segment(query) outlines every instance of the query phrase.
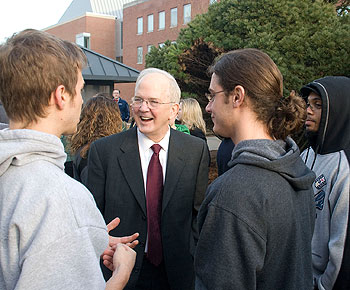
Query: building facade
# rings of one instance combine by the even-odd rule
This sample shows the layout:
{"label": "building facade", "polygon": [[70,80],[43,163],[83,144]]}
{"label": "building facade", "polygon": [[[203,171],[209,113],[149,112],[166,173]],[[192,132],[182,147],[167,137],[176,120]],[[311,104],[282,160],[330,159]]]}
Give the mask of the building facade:
{"label": "building facade", "polygon": [[[176,41],[179,32],[197,15],[207,12],[209,5],[220,0],[102,0],[73,0],[57,24],[51,26],[43,30],[63,39],[74,42],[86,48],[112,59],[123,63],[127,66],[141,71],[145,66],[145,56],[152,46],[159,47],[167,40]],[[121,97],[130,102],[134,94],[135,84],[115,82],[114,87],[121,91]]]}
{"label": "building facade", "polygon": [[66,40],[77,43],[82,46],[95,51],[110,58],[117,60],[118,57],[115,44],[117,36],[117,31],[116,27],[120,22],[113,16],[96,14],[88,12],[81,16],[61,24],[54,25],[46,29],[47,32]]}
{"label": "building facade", "polygon": [[212,0],[169,0],[165,1],[153,0],[137,0],[124,5],[123,10],[123,25],[124,29],[123,34],[123,61],[126,65],[134,67],[138,70],[142,70],[145,66],[145,56],[150,50],[152,46],[158,47],[163,45],[166,40],[170,40],[171,42],[175,42],[181,29],[186,27],[187,25],[196,15],[206,13],[208,9],[209,5],[218,1]]}

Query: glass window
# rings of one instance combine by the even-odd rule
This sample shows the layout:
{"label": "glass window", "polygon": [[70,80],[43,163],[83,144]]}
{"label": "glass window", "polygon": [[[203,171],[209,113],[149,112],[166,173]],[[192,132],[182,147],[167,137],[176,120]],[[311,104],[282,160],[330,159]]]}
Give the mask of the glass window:
{"label": "glass window", "polygon": [[159,48],[161,48],[166,44],[162,43],[157,44],[159,45]]}
{"label": "glass window", "polygon": [[210,0],[209,3],[210,5],[217,2],[217,0]]}
{"label": "glass window", "polygon": [[142,64],[143,58],[143,47],[137,47],[137,64]]}
{"label": "glass window", "polygon": [[171,11],[171,27],[176,27],[177,25],[177,8],[172,8]]}
{"label": "glass window", "polygon": [[152,47],[154,46],[152,45],[148,45],[147,48],[147,53],[149,53],[150,52]]}
{"label": "glass window", "polygon": [[187,4],[183,6],[184,8],[184,24],[186,24],[190,22],[191,20],[191,4]]}
{"label": "glass window", "polygon": [[161,30],[165,29],[165,11],[161,11],[160,13],[159,11],[159,30]]}
{"label": "glass window", "polygon": [[137,34],[142,34],[143,32],[143,17],[139,17],[138,19],[137,17]]}
{"label": "glass window", "polygon": [[84,32],[84,33],[77,34],[76,37],[76,44],[77,44],[84,47],[88,49],[90,49],[90,33],[88,33]]}
{"label": "glass window", "polygon": [[153,14],[149,14],[151,15],[148,15],[148,32],[153,32],[154,23],[153,20],[154,20],[153,18]]}

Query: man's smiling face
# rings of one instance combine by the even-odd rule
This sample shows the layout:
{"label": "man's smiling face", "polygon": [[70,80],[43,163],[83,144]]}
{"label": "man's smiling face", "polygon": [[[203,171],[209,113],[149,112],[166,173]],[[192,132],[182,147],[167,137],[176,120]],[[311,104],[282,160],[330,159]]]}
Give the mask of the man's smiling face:
{"label": "man's smiling face", "polygon": [[169,94],[169,80],[163,75],[159,73],[150,73],[142,78],[135,92],[135,96],[139,97],[146,101],[155,101],[167,104],[161,104],[156,108],[150,109],[147,103],[143,102],[140,107],[132,106],[134,116],[138,129],[150,139],[158,143],[165,135],[169,128],[169,120],[176,116],[178,109],[178,104],[170,103]]}

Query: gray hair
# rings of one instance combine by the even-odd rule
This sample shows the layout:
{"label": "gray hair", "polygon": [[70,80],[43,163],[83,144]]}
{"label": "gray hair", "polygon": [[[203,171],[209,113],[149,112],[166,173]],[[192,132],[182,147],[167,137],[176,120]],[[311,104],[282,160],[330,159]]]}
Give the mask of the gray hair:
{"label": "gray hair", "polygon": [[135,95],[138,88],[139,84],[140,85],[142,78],[146,76],[146,75],[158,73],[164,75],[169,81],[169,93],[168,97],[171,102],[179,103],[180,101],[181,95],[181,91],[174,77],[169,73],[163,70],[156,68],[148,68],[143,70],[142,70],[137,79],[135,87]]}

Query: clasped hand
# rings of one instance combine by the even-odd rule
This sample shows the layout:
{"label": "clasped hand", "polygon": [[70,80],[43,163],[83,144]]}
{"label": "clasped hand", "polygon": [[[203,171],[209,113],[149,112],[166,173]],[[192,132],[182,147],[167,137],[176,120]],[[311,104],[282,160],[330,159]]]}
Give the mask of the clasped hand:
{"label": "clasped hand", "polygon": [[[133,235],[121,237],[114,237],[109,235],[109,244],[106,250],[102,253],[101,257],[105,266],[113,272],[116,268],[119,265],[124,264],[128,265],[132,269],[134,265],[135,261],[136,253],[132,249],[136,247],[139,242],[137,239],[140,233],[134,233]],[[120,218],[116,218],[107,225],[107,229],[108,233],[119,225],[120,221]],[[114,258],[114,264],[113,261],[113,257],[118,245],[119,244],[123,244],[129,247],[130,249],[123,247],[125,251],[117,251],[116,255],[120,256]],[[114,265],[117,261],[118,265],[117,265]]]}

